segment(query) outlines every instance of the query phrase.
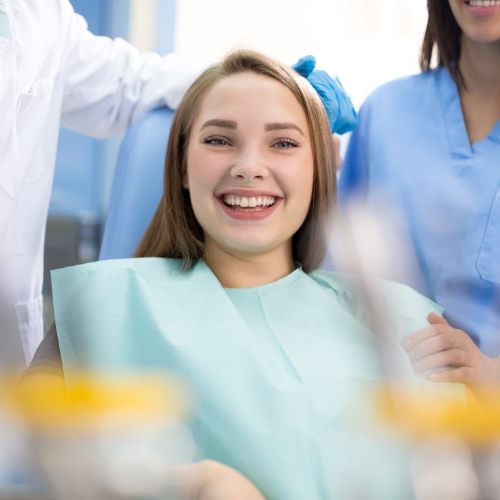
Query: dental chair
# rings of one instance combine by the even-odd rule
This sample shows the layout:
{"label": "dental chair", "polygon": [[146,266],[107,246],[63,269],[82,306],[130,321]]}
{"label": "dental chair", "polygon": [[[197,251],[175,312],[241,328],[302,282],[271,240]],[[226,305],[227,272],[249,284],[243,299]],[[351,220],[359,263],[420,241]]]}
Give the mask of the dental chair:
{"label": "dental chair", "polygon": [[125,136],[121,145],[112,184],[110,201],[105,223],[99,259],[127,258],[132,256],[153,216],[163,191],[163,174],[166,146],[174,112],[166,107],[151,111],[134,123]]}

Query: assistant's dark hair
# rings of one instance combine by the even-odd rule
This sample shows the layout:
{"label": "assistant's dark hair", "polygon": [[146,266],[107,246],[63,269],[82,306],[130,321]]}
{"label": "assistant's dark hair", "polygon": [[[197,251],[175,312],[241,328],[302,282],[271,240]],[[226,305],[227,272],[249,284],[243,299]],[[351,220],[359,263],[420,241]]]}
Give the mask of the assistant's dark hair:
{"label": "assistant's dark hair", "polygon": [[420,66],[423,72],[431,70],[431,61],[434,50],[436,50],[437,62],[438,66],[445,66],[459,87],[465,87],[465,82],[462,74],[459,68],[458,63],[460,56],[462,31],[454,17],[448,0],[427,0],[428,16],[428,20],[420,54]]}

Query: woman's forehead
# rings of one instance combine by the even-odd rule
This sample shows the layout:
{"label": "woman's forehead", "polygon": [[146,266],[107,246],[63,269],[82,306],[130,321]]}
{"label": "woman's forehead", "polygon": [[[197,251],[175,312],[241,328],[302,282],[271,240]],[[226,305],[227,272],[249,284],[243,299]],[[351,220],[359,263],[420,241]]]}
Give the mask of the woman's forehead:
{"label": "woman's forehead", "polygon": [[258,117],[274,117],[278,119],[294,119],[305,124],[307,121],[305,113],[301,105],[291,90],[282,83],[271,77],[251,72],[243,72],[225,77],[214,84],[202,100],[198,116],[200,120],[216,116],[221,113],[235,118],[254,115]]}

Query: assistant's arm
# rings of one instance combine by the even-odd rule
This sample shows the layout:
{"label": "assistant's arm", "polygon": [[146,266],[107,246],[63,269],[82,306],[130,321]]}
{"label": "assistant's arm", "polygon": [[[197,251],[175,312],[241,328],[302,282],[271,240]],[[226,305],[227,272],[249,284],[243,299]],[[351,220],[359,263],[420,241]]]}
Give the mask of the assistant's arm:
{"label": "assistant's arm", "polygon": [[138,50],[126,41],[118,38],[113,40],[107,37],[94,35],[88,30],[86,21],[74,11],[68,0],[59,0],[60,8],[60,24],[63,31],[61,41],[61,76],[64,88],[62,111],[62,124],[70,129],[96,137],[103,137],[112,133],[121,133],[137,118],[150,109],[161,106],[176,107],[185,91],[202,69],[192,64],[187,64],[172,54],[162,57],[155,53],[140,54]]}

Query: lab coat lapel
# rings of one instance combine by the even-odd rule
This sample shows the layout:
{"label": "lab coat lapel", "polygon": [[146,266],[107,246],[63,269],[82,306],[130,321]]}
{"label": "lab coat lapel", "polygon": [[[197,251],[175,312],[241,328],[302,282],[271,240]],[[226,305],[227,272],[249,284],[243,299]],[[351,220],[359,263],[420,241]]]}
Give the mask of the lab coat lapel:
{"label": "lab coat lapel", "polygon": [[[17,142],[16,127],[16,83],[17,67],[15,57],[14,44],[11,38],[0,37],[0,108],[2,111],[2,118],[0,121],[0,157],[2,160],[0,163],[0,187],[6,195],[12,198],[15,196],[16,182],[19,154]],[[9,147],[13,144],[13,148]]]}
{"label": "lab coat lapel", "polygon": [[[19,251],[19,244],[14,225],[16,210],[16,200],[17,180],[19,173],[19,154],[16,130],[16,82],[17,68],[15,56],[13,39],[6,36],[0,36],[0,108],[3,112],[0,124],[0,181],[0,264],[16,255]],[[0,17],[2,14],[0,5]]]}
{"label": "lab coat lapel", "polygon": [[[7,9],[5,0],[0,0],[0,102],[2,113],[2,117],[0,121],[0,153],[3,145],[7,143],[8,134],[5,132],[11,124],[15,115],[16,103],[15,93],[17,74],[17,68],[14,47],[14,41],[12,35],[11,20]],[[0,165],[0,174],[1,170],[2,165]]]}

